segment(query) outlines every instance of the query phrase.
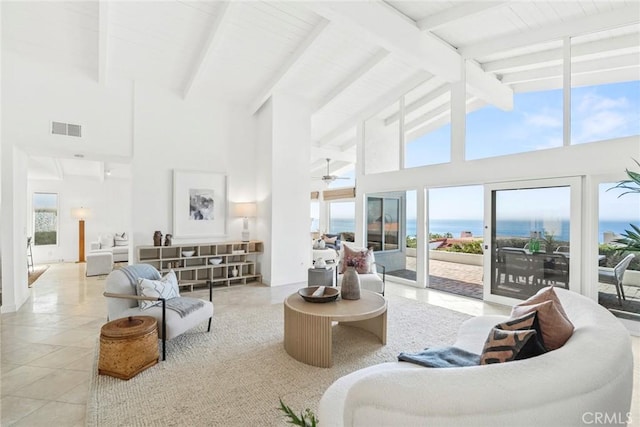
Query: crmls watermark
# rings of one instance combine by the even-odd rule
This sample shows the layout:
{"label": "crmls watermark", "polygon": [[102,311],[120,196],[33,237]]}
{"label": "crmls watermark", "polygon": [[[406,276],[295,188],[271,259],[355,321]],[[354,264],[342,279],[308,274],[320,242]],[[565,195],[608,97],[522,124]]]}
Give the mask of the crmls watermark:
{"label": "crmls watermark", "polygon": [[585,412],[582,416],[582,423],[589,425],[626,425],[632,422],[631,413],[613,412],[612,413],[606,412]]}

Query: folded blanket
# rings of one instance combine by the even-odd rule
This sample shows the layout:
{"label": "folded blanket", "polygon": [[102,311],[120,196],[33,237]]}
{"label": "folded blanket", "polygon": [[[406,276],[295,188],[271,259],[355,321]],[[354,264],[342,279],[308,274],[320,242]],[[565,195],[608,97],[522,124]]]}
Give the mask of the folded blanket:
{"label": "folded blanket", "polygon": [[440,347],[427,348],[420,352],[416,353],[399,353],[398,360],[417,364],[428,367],[440,368],[457,367],[472,366],[479,365],[480,360],[480,356],[459,348],[450,346]]}
{"label": "folded blanket", "polygon": [[177,312],[180,316],[182,318],[195,311],[204,305],[204,301],[195,298],[183,297],[177,297],[170,299],[166,300],[166,308]]}
{"label": "folded blanket", "polygon": [[130,282],[130,284],[134,290],[134,292],[137,291],[138,278],[142,278],[152,280],[160,280],[161,276],[159,272],[152,266],[148,264],[132,264],[134,265],[129,265],[122,268],[119,271],[123,272]]}

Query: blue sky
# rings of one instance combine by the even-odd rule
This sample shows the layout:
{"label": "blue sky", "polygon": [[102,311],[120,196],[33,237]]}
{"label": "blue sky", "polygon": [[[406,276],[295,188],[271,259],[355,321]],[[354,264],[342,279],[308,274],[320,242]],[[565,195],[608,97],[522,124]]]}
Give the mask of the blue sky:
{"label": "blue sky", "polygon": [[[514,94],[514,110],[506,112],[492,106],[482,108],[467,115],[466,157],[470,160],[537,150],[562,146],[562,90],[550,90]],[[571,139],[573,144],[578,144],[640,134],[640,81],[572,88],[572,120]],[[477,219],[483,217],[483,193],[481,185],[444,189],[435,189],[430,192],[430,215],[432,219]],[[405,167],[411,167],[448,162],[450,158],[450,126],[448,124],[407,144]],[[605,191],[615,183],[601,185],[600,198],[600,218],[607,220],[626,220],[640,218],[640,196],[630,195],[620,198],[617,190]],[[547,193],[545,200],[559,206],[564,203],[563,196],[551,196]],[[408,200],[407,212],[415,212],[415,201]],[[627,167],[633,169],[634,164],[631,158],[628,165],[621,165],[621,170]],[[341,181],[339,186],[352,185],[354,181]],[[509,214],[516,217],[523,214],[514,209]],[[353,215],[345,212],[345,217]],[[522,206],[515,203],[514,208]]]}

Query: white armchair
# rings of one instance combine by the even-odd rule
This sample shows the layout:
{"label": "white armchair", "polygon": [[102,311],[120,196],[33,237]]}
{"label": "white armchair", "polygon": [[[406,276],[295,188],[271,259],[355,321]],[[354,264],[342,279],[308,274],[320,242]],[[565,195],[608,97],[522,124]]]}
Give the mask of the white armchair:
{"label": "white armchair", "polygon": [[[166,340],[176,337],[207,320],[209,333],[214,309],[212,301],[212,284],[209,282],[209,301],[186,297],[178,297],[167,300],[161,297],[139,296],[136,291],[138,279],[161,280],[161,275],[153,266],[146,264],[135,264],[111,272],[106,278],[104,295],[107,299],[108,315],[109,320],[138,315],[144,315],[156,318],[163,345],[163,360],[166,360]],[[139,307],[138,302],[142,301],[161,301],[161,304],[144,309]]]}
{"label": "white armchair", "polygon": [[[375,262],[375,257],[373,251],[369,251],[367,255],[369,259],[370,268],[369,273],[358,273],[361,288],[367,290],[379,293],[384,296],[386,279],[386,270],[385,266]],[[344,262],[345,252],[349,250],[357,252],[363,252],[367,250],[363,248],[357,248],[343,244],[343,248],[340,252],[339,264],[336,270],[336,282],[338,286],[341,286],[343,275],[340,271]],[[377,272],[380,268],[381,273]]]}

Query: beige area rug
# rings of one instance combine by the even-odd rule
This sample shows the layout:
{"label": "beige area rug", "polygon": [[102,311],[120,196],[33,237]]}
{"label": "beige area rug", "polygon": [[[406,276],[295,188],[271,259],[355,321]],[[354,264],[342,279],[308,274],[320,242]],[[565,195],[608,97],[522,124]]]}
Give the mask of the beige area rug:
{"label": "beige area rug", "polygon": [[382,346],[374,335],[348,326],[335,325],[333,332],[333,367],[328,369],[309,366],[295,360],[286,353],[283,346],[283,305],[238,307],[215,314],[211,333],[206,333],[206,324],[169,342],[166,361],[158,364],[127,381],[97,374],[97,367],[91,382],[87,408],[87,425],[92,426],[274,426],[287,425],[278,408],[278,397],[298,412],[308,407],[315,411],[319,400],[329,385],[341,376],[370,365],[397,360],[400,351],[418,351],[427,346],[452,344],[461,322],[471,316],[411,300],[393,296],[389,298],[387,346]]}
{"label": "beige area rug", "polygon": [[33,286],[35,281],[51,266],[47,265],[38,265],[33,267],[33,271],[32,273],[29,269],[28,280],[28,286],[29,288]]}

